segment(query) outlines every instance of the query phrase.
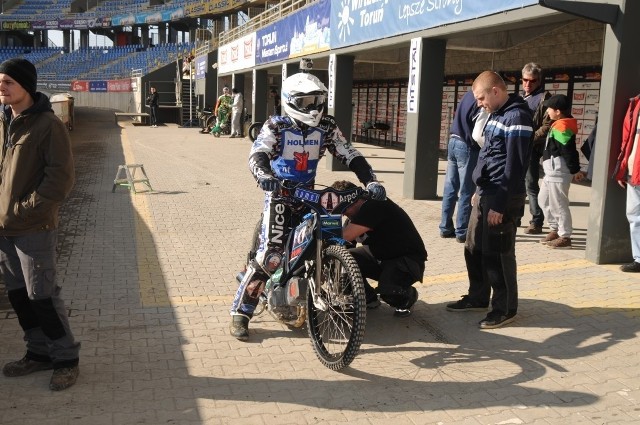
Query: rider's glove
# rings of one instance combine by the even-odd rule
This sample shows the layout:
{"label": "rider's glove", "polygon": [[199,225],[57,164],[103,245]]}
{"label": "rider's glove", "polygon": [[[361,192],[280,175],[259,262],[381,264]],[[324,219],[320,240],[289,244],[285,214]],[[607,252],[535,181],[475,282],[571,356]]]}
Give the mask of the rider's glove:
{"label": "rider's glove", "polygon": [[273,176],[268,175],[260,178],[259,177],[258,184],[264,192],[265,191],[272,192],[278,189],[280,184],[278,179]]}
{"label": "rider's glove", "polygon": [[372,181],[367,184],[366,189],[369,193],[371,199],[381,201],[386,200],[386,191],[384,187],[380,183],[376,181]]}

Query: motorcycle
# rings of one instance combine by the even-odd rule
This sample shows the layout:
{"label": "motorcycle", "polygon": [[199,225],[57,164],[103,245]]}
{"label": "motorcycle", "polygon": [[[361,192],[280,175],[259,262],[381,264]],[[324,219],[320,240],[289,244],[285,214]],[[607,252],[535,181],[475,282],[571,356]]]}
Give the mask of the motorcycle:
{"label": "motorcycle", "polygon": [[[279,191],[273,195],[276,201],[290,206],[294,216],[300,217],[299,224],[291,226],[280,267],[271,274],[260,297],[260,302],[253,315],[258,315],[266,310],[279,322],[297,328],[306,323],[309,336],[316,355],[322,364],[331,370],[339,370],[349,365],[357,355],[364,336],[366,321],[366,299],[363,279],[357,263],[346,247],[347,243],[342,237],[342,213],[361,196],[367,196],[367,191],[359,187],[344,191],[338,191],[329,187],[319,190],[309,188],[306,184],[295,184],[287,189],[285,181]],[[250,260],[255,255],[262,230],[261,219],[255,230],[252,250],[249,255]],[[237,278],[241,280],[242,273]]]}
{"label": "motorcycle", "polygon": [[215,124],[216,117],[213,114],[213,109],[208,105],[198,111],[198,117],[201,129],[200,133],[209,133]]}

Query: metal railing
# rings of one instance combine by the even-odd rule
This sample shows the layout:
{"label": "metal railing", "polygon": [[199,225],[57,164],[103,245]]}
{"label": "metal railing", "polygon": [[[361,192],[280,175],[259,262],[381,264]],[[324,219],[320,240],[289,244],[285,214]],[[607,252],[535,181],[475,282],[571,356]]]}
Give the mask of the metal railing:
{"label": "metal railing", "polygon": [[284,0],[247,21],[245,24],[220,33],[219,36],[219,45],[223,45],[231,42],[272,23],[279,20],[288,15],[304,7],[317,1],[318,0]]}

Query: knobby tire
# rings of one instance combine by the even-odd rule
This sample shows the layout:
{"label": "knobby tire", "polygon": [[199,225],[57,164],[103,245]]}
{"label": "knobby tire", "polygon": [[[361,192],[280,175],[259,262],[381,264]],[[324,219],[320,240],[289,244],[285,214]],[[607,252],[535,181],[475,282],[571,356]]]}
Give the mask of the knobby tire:
{"label": "knobby tire", "polygon": [[321,268],[322,281],[315,283],[321,286],[321,297],[328,306],[327,311],[323,311],[315,307],[311,293],[308,297],[308,311],[307,328],[315,353],[322,364],[328,368],[336,371],[347,367],[357,355],[364,336],[366,321],[366,300],[363,279],[356,261],[346,248],[338,245],[327,247],[323,252]]}

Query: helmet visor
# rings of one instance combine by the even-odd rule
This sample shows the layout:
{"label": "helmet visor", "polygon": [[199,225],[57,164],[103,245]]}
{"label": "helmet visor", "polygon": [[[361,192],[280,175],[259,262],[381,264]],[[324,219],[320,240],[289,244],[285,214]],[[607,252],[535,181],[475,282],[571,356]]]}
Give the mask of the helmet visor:
{"label": "helmet visor", "polygon": [[295,96],[290,100],[293,106],[300,111],[305,112],[309,112],[313,110],[320,110],[325,102],[326,96],[324,95],[304,95],[300,96]]}

